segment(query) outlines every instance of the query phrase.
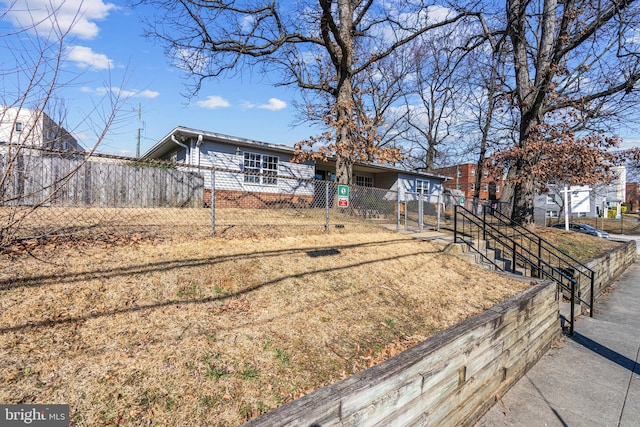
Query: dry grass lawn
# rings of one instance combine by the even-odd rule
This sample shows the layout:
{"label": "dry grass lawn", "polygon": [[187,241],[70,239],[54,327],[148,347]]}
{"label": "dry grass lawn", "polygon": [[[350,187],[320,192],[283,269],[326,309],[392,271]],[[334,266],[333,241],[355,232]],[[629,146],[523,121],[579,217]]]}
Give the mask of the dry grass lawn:
{"label": "dry grass lawn", "polygon": [[395,233],[382,231],[348,232],[340,233],[232,240],[211,238],[154,240],[140,236],[82,244],[55,243],[33,249],[32,254],[3,255],[0,271],[0,399],[4,403],[70,403],[73,425],[192,425],[233,426],[321,387],[337,381],[392,356],[431,335],[522,291],[529,284],[494,275],[440,251],[436,246]]}

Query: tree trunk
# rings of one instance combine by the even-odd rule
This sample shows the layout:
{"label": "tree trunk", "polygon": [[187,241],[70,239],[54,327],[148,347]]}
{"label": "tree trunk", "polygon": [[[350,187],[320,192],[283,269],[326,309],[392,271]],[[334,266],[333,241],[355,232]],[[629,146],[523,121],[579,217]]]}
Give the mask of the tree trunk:
{"label": "tree trunk", "polygon": [[337,101],[337,121],[338,125],[336,129],[336,179],[337,183],[342,184],[351,185],[353,180],[352,174],[353,168],[353,161],[352,156],[353,150],[350,136],[351,110],[352,95],[351,80],[348,78],[343,80],[340,86]]}
{"label": "tree trunk", "polygon": [[434,167],[435,158],[436,152],[435,145],[433,141],[429,141],[428,149],[427,149],[426,153],[425,162],[425,166],[427,171],[433,171]]}
{"label": "tree trunk", "polygon": [[340,27],[339,31],[342,44],[340,48],[341,57],[339,62],[335,64],[338,78],[337,88],[336,155],[336,182],[340,184],[352,185],[353,179],[353,144],[351,138],[352,113],[353,93],[351,74],[351,67],[353,63],[353,36],[352,31],[354,7],[352,0],[338,0],[338,10]]}
{"label": "tree trunk", "polygon": [[524,226],[534,223],[534,198],[535,184],[533,175],[529,174],[514,186],[514,198],[513,211],[511,217],[514,221]]}

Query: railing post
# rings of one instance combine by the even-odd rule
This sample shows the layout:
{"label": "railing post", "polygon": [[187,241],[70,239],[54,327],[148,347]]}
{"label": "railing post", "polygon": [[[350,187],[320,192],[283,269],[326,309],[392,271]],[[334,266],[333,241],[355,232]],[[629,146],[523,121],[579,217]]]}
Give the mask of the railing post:
{"label": "railing post", "polygon": [[541,277],[540,272],[541,268],[541,264],[542,258],[541,260],[542,252],[542,241],[540,237],[538,237],[537,246],[538,246],[537,257],[537,277]]}
{"label": "railing post", "polygon": [[574,279],[571,283],[571,289],[570,296],[571,294],[570,302],[571,306],[570,307],[570,314],[571,318],[569,334],[571,336],[573,336],[574,331],[575,311],[574,303],[575,297],[575,281]]}
{"label": "railing post", "polygon": [[512,273],[516,274],[516,242],[514,238],[512,241],[513,242],[512,247],[512,256],[513,260],[512,269]]}
{"label": "railing post", "polygon": [[487,241],[486,240],[486,210],[484,209],[482,210],[483,214],[482,220],[483,222],[483,240]]}
{"label": "railing post", "polygon": [[457,243],[458,226],[457,215],[458,210],[458,206],[454,204],[454,243]]}
{"label": "railing post", "polygon": [[593,317],[594,297],[595,272],[591,272],[590,289],[590,308],[589,306],[590,312],[590,317]]}

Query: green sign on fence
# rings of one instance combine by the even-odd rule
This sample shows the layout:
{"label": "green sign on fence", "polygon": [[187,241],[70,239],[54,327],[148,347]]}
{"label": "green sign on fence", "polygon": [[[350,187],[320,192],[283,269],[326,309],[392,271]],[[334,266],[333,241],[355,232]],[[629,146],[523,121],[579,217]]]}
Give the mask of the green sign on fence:
{"label": "green sign on fence", "polygon": [[349,205],[349,186],[347,185],[338,185],[338,206],[344,208],[348,207]]}

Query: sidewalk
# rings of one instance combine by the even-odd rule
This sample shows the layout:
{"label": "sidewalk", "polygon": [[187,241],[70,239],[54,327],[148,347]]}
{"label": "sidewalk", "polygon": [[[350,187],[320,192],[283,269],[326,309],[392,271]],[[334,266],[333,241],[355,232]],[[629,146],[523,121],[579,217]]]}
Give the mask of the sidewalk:
{"label": "sidewalk", "polygon": [[546,353],[516,385],[503,396],[498,398],[493,408],[477,423],[475,427],[506,426],[580,426],[613,426],[628,427],[640,425],[640,311],[640,261],[636,261],[612,285],[611,292],[596,299],[594,318],[582,317],[576,320],[574,337],[564,337]]}

